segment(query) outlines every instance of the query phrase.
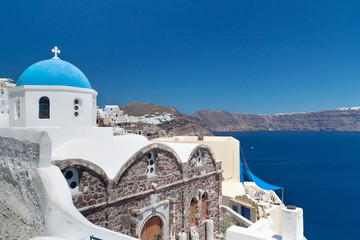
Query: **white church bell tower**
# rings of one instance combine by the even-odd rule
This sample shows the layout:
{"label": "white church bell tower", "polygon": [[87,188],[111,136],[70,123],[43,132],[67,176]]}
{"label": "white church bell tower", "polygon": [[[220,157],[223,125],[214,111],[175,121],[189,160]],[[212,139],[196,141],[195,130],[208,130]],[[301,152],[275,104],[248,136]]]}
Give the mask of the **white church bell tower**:
{"label": "white church bell tower", "polygon": [[68,62],[59,59],[58,55],[60,51],[56,46],[52,50],[54,57],[48,60],[44,60],[36,63],[27,68],[20,77],[15,87],[9,90],[9,127],[49,128],[64,127],[89,127],[96,126],[96,102],[97,92],[93,90],[86,76],[75,66]]}

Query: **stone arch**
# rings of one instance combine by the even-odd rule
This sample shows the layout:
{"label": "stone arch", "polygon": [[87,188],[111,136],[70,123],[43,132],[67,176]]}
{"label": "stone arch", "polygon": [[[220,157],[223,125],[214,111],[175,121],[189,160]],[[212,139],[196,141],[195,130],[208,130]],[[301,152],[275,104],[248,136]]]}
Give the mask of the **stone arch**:
{"label": "stone arch", "polygon": [[216,168],[216,160],[215,155],[211,148],[207,145],[203,144],[201,144],[199,145],[192,150],[188,158],[187,164],[189,165],[190,164],[192,159],[194,155],[195,154],[199,151],[198,150],[202,149],[208,151],[212,160],[212,162],[215,170]]}
{"label": "stone arch", "polygon": [[162,239],[170,239],[169,237],[170,233],[170,229],[169,208],[169,204],[168,200],[163,202],[159,203],[154,206],[150,206],[146,208],[140,210],[141,212],[141,216],[138,220],[138,223],[137,234],[140,239],[142,231],[147,221],[156,216],[160,218],[164,227],[162,229],[163,235]]}
{"label": "stone arch", "polygon": [[166,145],[159,143],[154,143],[146,146],[137,151],[134,155],[127,160],[125,164],[121,167],[116,176],[113,180],[113,185],[117,186],[126,173],[129,168],[135,164],[138,158],[139,158],[149,151],[155,151],[159,150],[167,152],[174,156],[175,161],[182,176],[182,178],[184,178],[184,174],[182,162],[177,154],[173,149]]}
{"label": "stone arch", "polygon": [[67,168],[74,167],[72,168],[83,169],[88,169],[96,173],[104,183],[106,188],[109,186],[109,179],[107,175],[103,169],[97,165],[89,161],[81,159],[67,159],[65,160],[58,160],[52,161],[52,165],[53,164],[59,167],[61,171],[62,171]]}
{"label": "stone arch", "polygon": [[79,172],[79,184],[78,193],[72,195],[72,200],[75,207],[79,210],[81,214],[91,222],[95,224],[100,226],[105,227],[107,223],[107,214],[105,206],[107,203],[108,196],[107,191],[109,184],[109,180],[105,172],[97,165],[85,160],[79,159],[69,159],[65,160],[58,160],[53,162],[53,164],[58,166],[62,171],[68,168],[76,168]]}

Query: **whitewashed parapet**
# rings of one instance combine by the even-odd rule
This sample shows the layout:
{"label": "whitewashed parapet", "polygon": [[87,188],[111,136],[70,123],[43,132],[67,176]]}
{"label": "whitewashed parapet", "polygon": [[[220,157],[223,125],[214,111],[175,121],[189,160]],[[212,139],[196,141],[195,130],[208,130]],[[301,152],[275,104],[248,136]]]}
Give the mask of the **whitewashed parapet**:
{"label": "whitewashed parapet", "polygon": [[303,238],[303,234],[304,230],[303,225],[303,209],[298,207],[292,206],[287,206],[282,209],[282,232],[283,240],[302,240]]}
{"label": "whitewashed parapet", "polygon": [[35,160],[36,167],[50,167],[51,163],[51,152],[52,146],[50,138],[47,132],[43,131],[39,131],[27,129],[7,128],[0,128],[0,136],[4,138],[10,138],[16,140],[20,142],[28,143],[30,142],[38,145],[38,149],[37,158],[31,160]]}

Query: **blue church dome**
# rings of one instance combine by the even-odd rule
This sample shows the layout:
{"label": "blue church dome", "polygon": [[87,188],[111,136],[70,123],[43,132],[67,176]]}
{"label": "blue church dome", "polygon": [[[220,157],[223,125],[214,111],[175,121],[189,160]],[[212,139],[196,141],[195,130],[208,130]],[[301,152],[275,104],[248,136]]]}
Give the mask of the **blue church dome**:
{"label": "blue church dome", "polygon": [[62,60],[58,58],[51,58],[51,59],[38,62],[32,65],[24,71],[17,82],[16,86],[31,85],[62,86],[66,86],[84,88],[92,89],[92,88],[86,76],[75,66],[68,62]]}

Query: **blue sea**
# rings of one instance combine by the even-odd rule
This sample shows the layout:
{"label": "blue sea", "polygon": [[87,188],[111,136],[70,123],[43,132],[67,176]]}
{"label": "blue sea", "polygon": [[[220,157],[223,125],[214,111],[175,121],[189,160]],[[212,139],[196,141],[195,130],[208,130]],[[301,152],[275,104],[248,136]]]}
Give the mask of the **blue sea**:
{"label": "blue sea", "polygon": [[[295,205],[304,209],[304,227],[305,237],[310,240],[360,239],[360,155],[360,132],[215,132],[215,136],[232,136],[239,140],[247,162],[252,172],[258,177],[269,183],[285,187],[284,200],[286,205]],[[281,191],[277,194],[281,197]]]}

